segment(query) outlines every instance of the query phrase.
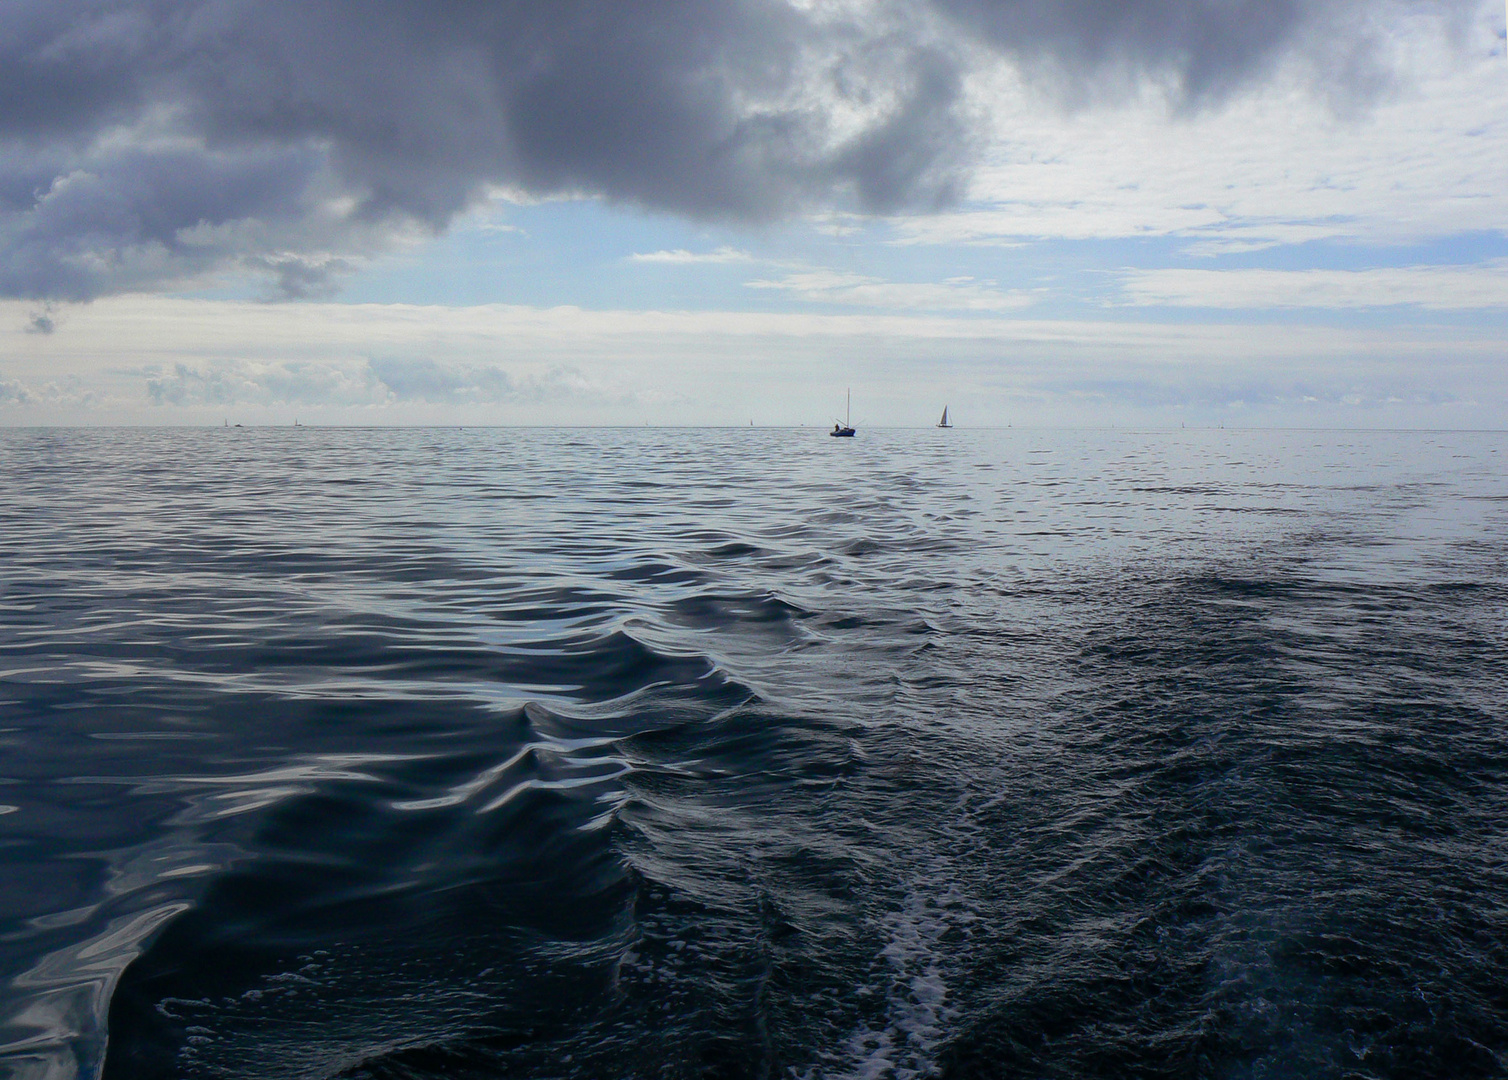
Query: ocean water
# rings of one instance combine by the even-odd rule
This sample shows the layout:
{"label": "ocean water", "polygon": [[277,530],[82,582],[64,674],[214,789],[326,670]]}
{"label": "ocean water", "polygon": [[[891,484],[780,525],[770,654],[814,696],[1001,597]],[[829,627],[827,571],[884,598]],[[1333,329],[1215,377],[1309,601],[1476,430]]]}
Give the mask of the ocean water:
{"label": "ocean water", "polygon": [[194,1078],[843,1077],[1504,1077],[1508,1067],[1508,440],[1503,433],[864,430],[852,441],[804,430],[288,429],[0,431],[0,1073],[24,1080]]}

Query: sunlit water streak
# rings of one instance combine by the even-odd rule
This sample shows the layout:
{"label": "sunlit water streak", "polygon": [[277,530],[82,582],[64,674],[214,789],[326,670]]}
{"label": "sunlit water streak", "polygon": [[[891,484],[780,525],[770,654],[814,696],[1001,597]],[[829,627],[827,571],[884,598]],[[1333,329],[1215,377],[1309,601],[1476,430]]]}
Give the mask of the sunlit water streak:
{"label": "sunlit water streak", "polygon": [[0,1069],[22,1078],[651,1076],[724,1077],[1500,1076],[1508,1072],[1508,685],[1505,436],[1490,433],[873,431],[836,441],[815,430],[300,430],[0,431]]}

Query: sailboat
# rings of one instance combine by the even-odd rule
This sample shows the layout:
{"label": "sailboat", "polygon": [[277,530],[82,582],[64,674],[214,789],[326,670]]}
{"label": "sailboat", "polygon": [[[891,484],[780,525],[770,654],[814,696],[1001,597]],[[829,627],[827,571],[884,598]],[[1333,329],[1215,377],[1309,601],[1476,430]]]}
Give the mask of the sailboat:
{"label": "sailboat", "polygon": [[935,425],[939,428],[950,428],[953,426],[948,419],[948,411],[947,406],[944,407],[940,421]]}
{"label": "sailboat", "polygon": [[835,423],[834,429],[828,433],[833,437],[853,437],[856,433],[850,421],[851,407],[851,388],[847,396],[845,419],[842,424]]}

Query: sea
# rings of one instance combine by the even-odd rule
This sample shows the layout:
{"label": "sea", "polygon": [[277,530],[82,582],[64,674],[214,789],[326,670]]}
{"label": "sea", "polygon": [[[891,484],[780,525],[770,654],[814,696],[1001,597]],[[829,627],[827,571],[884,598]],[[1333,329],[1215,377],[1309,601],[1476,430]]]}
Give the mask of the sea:
{"label": "sea", "polygon": [[22,1080],[637,1078],[1467,1078],[1508,1076],[1508,436],[1501,432],[865,429],[842,441],[820,429],[285,428],[0,430],[0,1074]]}

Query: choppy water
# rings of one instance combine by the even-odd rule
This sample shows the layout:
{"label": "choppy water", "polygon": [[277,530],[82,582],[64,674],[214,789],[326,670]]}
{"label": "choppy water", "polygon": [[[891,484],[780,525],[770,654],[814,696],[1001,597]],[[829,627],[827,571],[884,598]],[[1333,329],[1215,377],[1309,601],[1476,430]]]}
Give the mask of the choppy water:
{"label": "choppy water", "polygon": [[864,431],[851,442],[808,431],[229,430],[0,432],[0,1069],[21,1078],[794,1077],[1487,1077],[1508,1075],[1508,437],[1496,433]]}

